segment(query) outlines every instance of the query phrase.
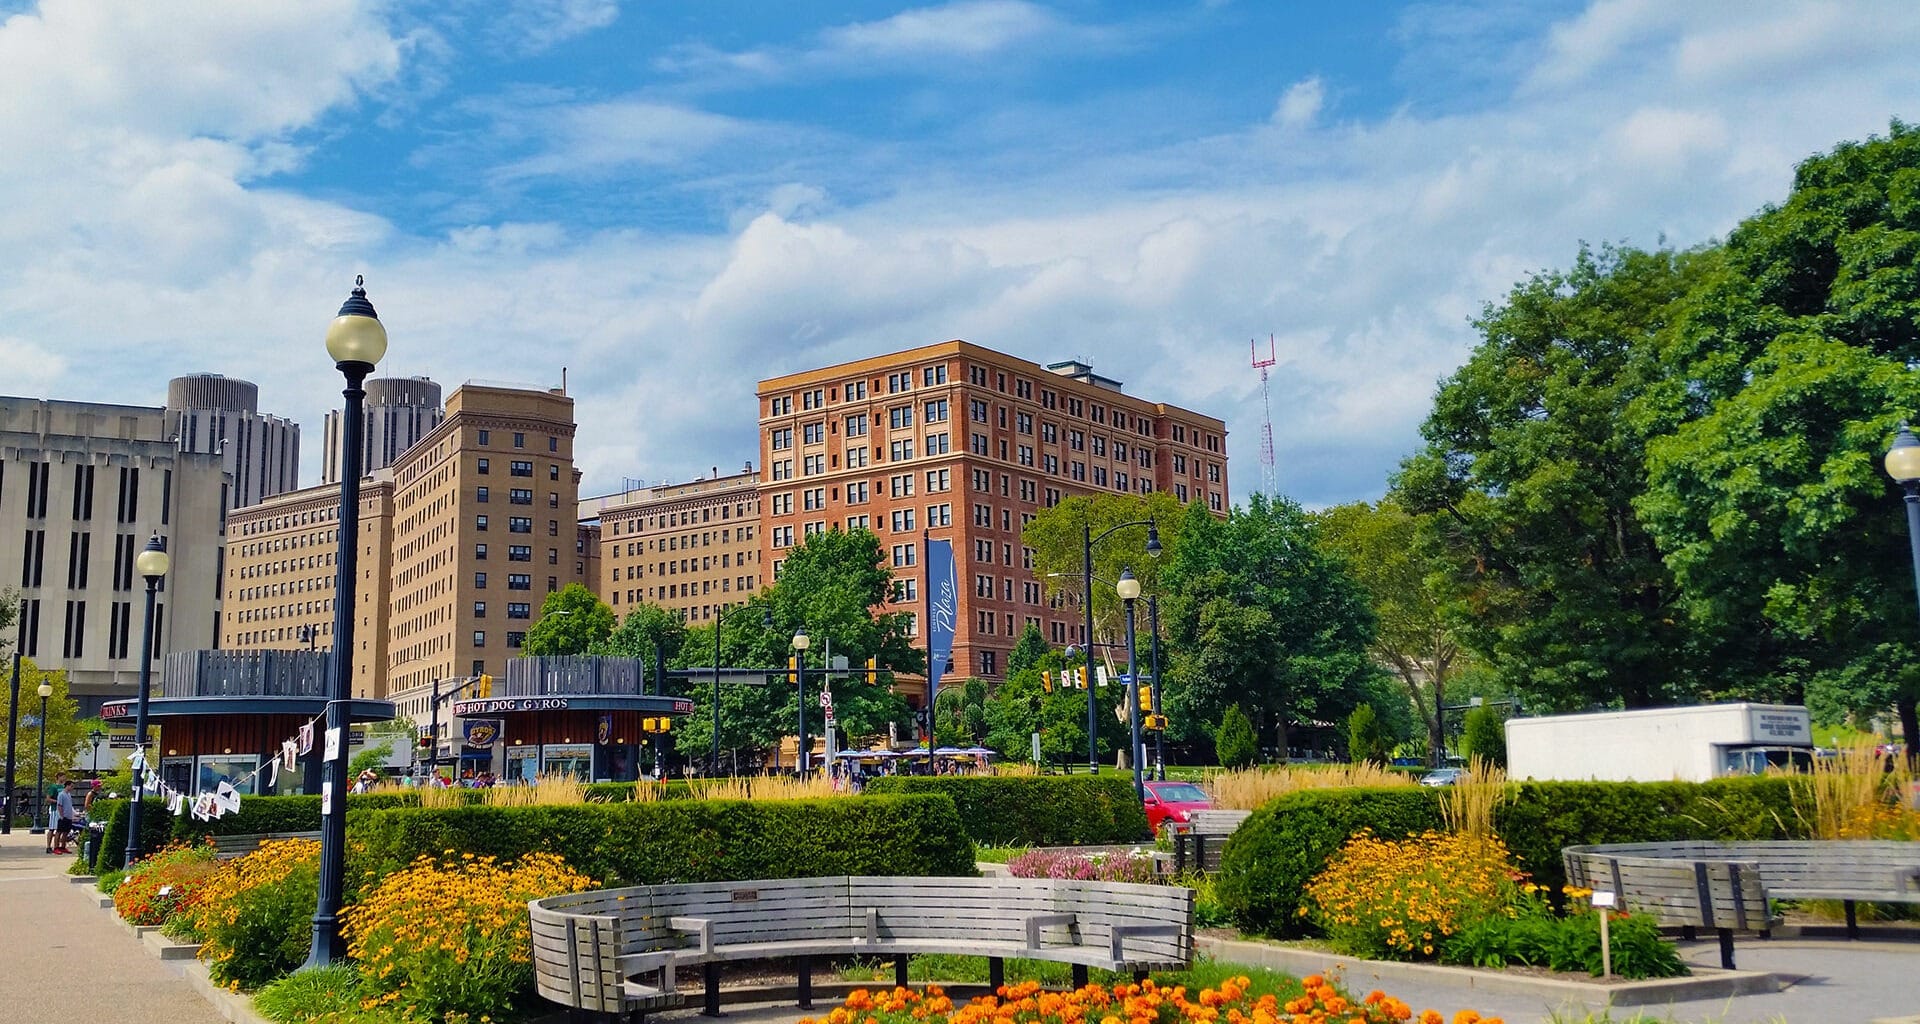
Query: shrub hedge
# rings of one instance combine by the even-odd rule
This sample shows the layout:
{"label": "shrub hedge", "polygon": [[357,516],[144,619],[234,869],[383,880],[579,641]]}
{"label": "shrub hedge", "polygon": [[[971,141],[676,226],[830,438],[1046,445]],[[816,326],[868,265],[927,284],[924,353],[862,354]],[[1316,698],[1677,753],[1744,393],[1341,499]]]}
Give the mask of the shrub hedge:
{"label": "shrub hedge", "polygon": [[[173,841],[194,842],[205,836],[258,834],[317,831],[320,827],[319,796],[293,795],[265,797],[243,797],[240,811],[202,822],[187,814],[173,816],[158,798],[149,798],[142,816],[142,829],[146,834],[143,850],[157,850]],[[104,800],[95,802],[94,817],[108,822],[93,869],[96,875],[123,866],[128,800]],[[350,794],[347,805],[350,811],[418,805],[416,793]]]}
{"label": "shrub hedge", "polygon": [[898,795],[801,801],[690,800],[525,807],[397,808],[351,815],[348,821],[349,879],[377,878],[410,864],[417,856],[456,851],[512,860],[531,852],[559,853],[573,867],[609,885],[870,874],[973,876],[973,847],[951,799],[935,795]]}
{"label": "shrub hedge", "polygon": [[[131,801],[126,799],[95,800],[91,818],[106,822],[93,865],[93,873],[97,875],[121,868],[124,864]],[[174,822],[163,801],[157,798],[144,798],[142,815],[142,851],[158,851],[170,841]]]}
{"label": "shrub hedge", "polygon": [[865,791],[870,794],[907,793],[937,793],[947,795],[958,809],[959,817],[974,842],[986,845],[1054,846],[1136,842],[1149,836],[1144,809],[1128,778],[1121,776],[1013,776],[953,777],[891,776],[869,781]]}
{"label": "shrub hedge", "polygon": [[[1568,845],[1688,839],[1786,839],[1806,836],[1792,806],[1793,779],[1765,777],[1679,783],[1528,782],[1511,785],[1508,800],[1495,813],[1495,830],[1535,881],[1555,892],[1566,882],[1559,850]],[[1287,794],[1256,811],[1235,833],[1223,850],[1216,892],[1235,924],[1250,932],[1280,936],[1299,935],[1307,926],[1298,913],[1305,886],[1352,834],[1365,827],[1384,839],[1399,839],[1444,824],[1438,788],[1310,789]]]}

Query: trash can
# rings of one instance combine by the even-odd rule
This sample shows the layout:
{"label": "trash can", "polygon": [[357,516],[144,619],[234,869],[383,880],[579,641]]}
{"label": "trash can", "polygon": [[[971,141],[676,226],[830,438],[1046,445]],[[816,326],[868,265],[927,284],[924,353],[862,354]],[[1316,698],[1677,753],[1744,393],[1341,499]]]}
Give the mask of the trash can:
{"label": "trash can", "polygon": [[86,829],[81,847],[81,856],[89,868],[95,863],[98,845],[103,830],[91,828]]}

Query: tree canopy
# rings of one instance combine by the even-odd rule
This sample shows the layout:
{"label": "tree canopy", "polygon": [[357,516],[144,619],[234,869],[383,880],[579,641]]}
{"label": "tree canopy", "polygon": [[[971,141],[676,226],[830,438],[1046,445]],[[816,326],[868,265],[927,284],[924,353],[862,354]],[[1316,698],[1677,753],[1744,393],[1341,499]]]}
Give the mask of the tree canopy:
{"label": "tree canopy", "polygon": [[[1108,494],[1070,497],[1052,507],[1040,510],[1022,531],[1023,544],[1034,549],[1033,574],[1041,580],[1048,596],[1064,598],[1084,620],[1084,553],[1088,527],[1095,540],[1093,602],[1096,643],[1114,643],[1123,631],[1122,603],[1113,590],[1123,568],[1131,568],[1145,593],[1165,593],[1159,581],[1164,567],[1179,544],[1182,527],[1187,518],[1178,501],[1165,492],[1142,495]],[[1114,529],[1124,523],[1148,521],[1155,523],[1162,549],[1158,559],[1147,553],[1148,527],[1139,526]]]}
{"label": "tree canopy", "polygon": [[528,631],[521,652],[526,656],[585,654],[606,643],[613,632],[615,620],[613,611],[583,584],[573,583],[547,596],[542,605],[540,616]]}

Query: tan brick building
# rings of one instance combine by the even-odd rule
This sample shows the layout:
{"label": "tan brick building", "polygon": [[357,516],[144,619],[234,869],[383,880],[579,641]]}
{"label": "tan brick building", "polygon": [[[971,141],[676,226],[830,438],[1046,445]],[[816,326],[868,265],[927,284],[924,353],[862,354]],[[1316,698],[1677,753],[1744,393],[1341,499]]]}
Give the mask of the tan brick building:
{"label": "tan brick building", "polygon": [[1036,512],[1075,494],[1169,492],[1183,502],[1198,501],[1220,514],[1228,507],[1225,424],[1217,418],[1124,394],[1120,382],[1096,375],[1087,363],[1072,361],[1044,366],[957,340],[761,381],[758,388],[764,533],[760,555],[768,580],[776,579],[783,552],[814,531],[866,527],[879,535],[892,563],[902,606],[918,612],[926,584],[918,553],[922,533],[953,540],[961,601],[952,672],[996,679],[1026,624],[1035,622],[1055,645],[1082,640],[1076,607],[1050,607],[1020,533]]}
{"label": "tan brick building", "polygon": [[636,603],[649,602],[679,611],[688,623],[700,624],[753,596],[762,585],[760,477],[750,467],[727,477],[717,474],[690,482],[636,489],[588,500],[581,509],[581,519],[598,523],[600,553],[597,592],[622,618]]}
{"label": "tan brick building", "polygon": [[[445,418],[393,463],[362,483],[354,694],[412,703],[438,679],[502,673],[507,659],[516,655],[545,595],[572,582],[590,582],[575,512],[579,477],[573,465],[573,400],[561,392],[468,383],[448,396]],[[339,488],[325,485],[285,494],[231,516],[228,542],[222,647],[307,647],[305,628],[314,630],[314,647],[331,646]]]}
{"label": "tan brick building", "polygon": [[[226,649],[332,649],[333,641],[340,485],[324,484],[282,494],[230,514],[224,562],[222,627],[219,646]],[[386,691],[384,609],[388,607],[394,481],[390,470],[379,470],[361,483],[359,529],[361,578],[356,585],[357,625],[352,690],[357,697],[382,697]]]}

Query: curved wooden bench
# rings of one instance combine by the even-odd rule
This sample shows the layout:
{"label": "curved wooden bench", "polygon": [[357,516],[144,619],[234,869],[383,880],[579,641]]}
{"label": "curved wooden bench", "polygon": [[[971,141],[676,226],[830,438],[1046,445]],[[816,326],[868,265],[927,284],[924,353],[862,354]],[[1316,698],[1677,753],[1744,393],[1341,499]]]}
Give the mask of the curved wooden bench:
{"label": "curved wooden bench", "polygon": [[1712,928],[1719,933],[1723,967],[1733,967],[1732,931],[1768,931],[1780,921],[1770,910],[1771,899],[1834,899],[1844,903],[1849,937],[1857,939],[1856,902],[1920,902],[1920,843],[1893,841],[1800,841],[1687,841],[1577,846],[1562,850],[1569,884],[1616,893],[1622,904],[1633,912],[1650,914],[1663,925]]}
{"label": "curved wooden bench", "polygon": [[1224,809],[1195,810],[1189,814],[1189,830],[1173,834],[1174,855],[1173,862],[1176,874],[1192,870],[1210,873],[1218,870],[1220,857],[1228,838],[1250,817],[1252,811]]}
{"label": "curved wooden bench", "polygon": [[1192,891],[1184,887],[1048,879],[832,876],[820,878],[642,886],[550,897],[530,903],[536,983],[541,996],[570,1007],[602,1014],[640,1013],[681,1004],[675,970],[696,964],[704,968],[704,1014],[719,1015],[717,966],[724,961],[797,958],[800,1007],[811,1008],[811,961],[813,957],[864,956],[894,959],[897,984],[905,985],[908,959],[915,954],[954,953],[988,957],[992,985],[1003,984],[1006,957],[1068,962],[1079,986],[1092,966],[1144,976],[1150,970],[1184,967],[1192,956]]}

